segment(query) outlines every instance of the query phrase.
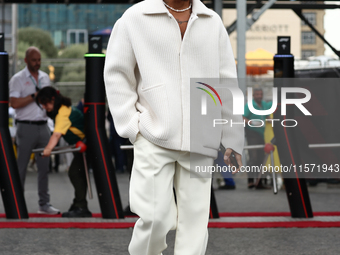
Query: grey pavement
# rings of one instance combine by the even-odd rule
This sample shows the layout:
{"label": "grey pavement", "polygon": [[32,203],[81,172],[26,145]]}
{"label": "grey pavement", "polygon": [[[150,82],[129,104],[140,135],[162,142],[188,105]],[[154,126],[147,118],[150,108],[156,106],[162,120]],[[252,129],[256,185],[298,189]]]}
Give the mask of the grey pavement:
{"label": "grey pavement", "polygon": [[[250,255],[267,254],[340,254],[339,242],[340,228],[286,228],[250,229],[209,229],[209,241],[206,255],[248,254]],[[122,255],[127,254],[127,248],[133,229],[0,229],[0,255],[35,254],[39,255],[60,254],[107,254]],[[250,190],[246,188],[246,178],[235,178],[237,188],[233,190],[214,190],[220,212],[288,212],[289,208],[285,191],[281,189],[278,194],[274,195],[271,190]],[[314,187],[308,187],[313,211],[340,211],[340,185],[328,185],[323,182]],[[49,174],[51,201],[52,205],[62,211],[68,210],[73,197],[73,189],[65,171]],[[36,172],[28,172],[25,189],[25,197],[29,213],[35,213],[38,208],[38,204]],[[128,204],[128,174],[118,174],[117,176],[123,207]],[[93,176],[91,176],[94,194],[94,199],[89,200],[89,209],[94,213],[100,212]],[[173,254],[174,238],[174,231],[168,234],[167,240],[169,247],[163,254],[168,255]],[[0,205],[0,213],[4,213],[3,205],[1,200]]]}
{"label": "grey pavement", "polygon": [[[271,255],[275,254],[284,255],[300,254],[307,255],[339,255],[339,229],[335,228],[317,229],[312,229],[279,228],[275,229],[209,229],[209,241],[206,255]],[[0,255],[7,255],[28,254],[43,255],[71,255],[75,254],[92,255],[102,254],[127,255],[127,247],[132,233],[132,229],[113,229],[109,230],[93,229],[23,229],[4,229],[0,231]],[[167,239],[169,246],[163,254],[168,255],[173,254],[174,232],[171,232]]]}

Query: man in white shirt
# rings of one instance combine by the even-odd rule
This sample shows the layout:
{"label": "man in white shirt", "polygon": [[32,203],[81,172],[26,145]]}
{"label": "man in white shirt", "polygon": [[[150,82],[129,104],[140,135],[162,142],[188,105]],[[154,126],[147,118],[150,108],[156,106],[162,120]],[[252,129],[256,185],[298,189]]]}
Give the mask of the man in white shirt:
{"label": "man in white shirt", "polygon": [[[190,171],[192,158],[201,166],[212,166],[214,157],[216,157],[221,140],[226,150],[224,160],[230,165],[230,156],[233,151],[240,166],[243,143],[243,128],[231,131],[226,129],[224,133],[216,132],[209,133],[209,142],[214,141],[213,149],[203,142],[197,141],[197,146],[190,146],[190,78],[237,78],[234,58],[227,33],[219,16],[207,7],[199,0],[147,0],[130,7],[116,23],[110,37],[107,51],[104,74],[107,98],[117,132],[120,136],[129,138],[134,145],[134,161],[130,183],[130,209],[140,217],[135,225],[129,248],[130,255],[159,255],[167,248],[166,235],[172,229],[176,229],[175,255],[204,255],[208,239],[207,228],[209,216],[211,178],[192,178]],[[243,117],[239,116],[236,121],[241,122]],[[175,187],[176,203],[173,193]]]}
{"label": "man in white shirt", "polygon": [[[48,75],[44,72],[40,71],[41,55],[39,49],[35,47],[28,47],[25,57],[26,67],[14,75],[9,82],[10,90],[10,98],[11,106],[16,110],[16,121],[17,127],[16,140],[18,155],[17,160],[20,178],[24,189],[24,186],[28,163],[33,149],[45,147],[49,140],[50,136],[50,131],[47,125],[47,118],[45,110],[39,107],[35,101],[35,97],[39,89],[50,85],[50,81]],[[61,212],[50,205],[50,196],[48,192],[48,182],[49,162],[50,158],[44,158],[36,154],[36,161],[38,169],[38,182],[39,208],[38,213],[47,214],[58,214]]]}

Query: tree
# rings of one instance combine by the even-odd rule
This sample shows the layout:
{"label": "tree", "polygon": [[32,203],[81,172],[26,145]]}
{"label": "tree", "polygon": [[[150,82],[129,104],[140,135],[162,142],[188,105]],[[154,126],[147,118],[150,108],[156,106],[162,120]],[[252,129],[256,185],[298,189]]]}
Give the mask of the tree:
{"label": "tree", "polygon": [[56,58],[58,55],[58,51],[56,47],[55,47],[51,36],[50,33],[41,29],[30,27],[26,27],[28,28],[20,28],[18,32],[18,39],[19,43],[26,43],[30,46],[34,46],[38,48],[42,53],[42,55],[44,55],[48,58]]}
{"label": "tree", "polygon": [[[60,81],[62,82],[85,81],[85,69],[84,65],[79,65],[79,61],[73,62],[75,61],[71,62],[63,66]],[[86,44],[75,44],[69,46],[63,50],[61,54],[60,53],[59,58],[64,59],[81,59],[85,62],[84,58],[84,54],[88,51],[88,45]]]}
{"label": "tree", "polygon": [[74,82],[85,81],[85,70],[84,66],[74,66],[72,63],[70,64],[65,65],[62,71],[60,82]]}
{"label": "tree", "polygon": [[[27,48],[31,46],[28,42],[20,41],[20,43],[19,41],[17,45],[18,55],[18,59],[24,59],[25,57],[25,55]],[[46,53],[43,51],[41,51],[41,57],[42,59],[46,58]]]}
{"label": "tree", "polygon": [[59,58],[75,58],[73,59],[79,58],[83,59],[86,52],[87,54],[88,50],[88,45],[86,44],[73,44],[64,49],[60,55]]}

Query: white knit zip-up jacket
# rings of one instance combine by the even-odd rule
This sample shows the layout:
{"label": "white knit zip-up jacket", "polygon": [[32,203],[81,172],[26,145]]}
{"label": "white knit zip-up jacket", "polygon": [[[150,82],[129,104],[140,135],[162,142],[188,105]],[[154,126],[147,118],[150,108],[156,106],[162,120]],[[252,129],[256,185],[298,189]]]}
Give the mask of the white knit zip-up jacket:
{"label": "white knit zip-up jacket", "polygon": [[[129,8],[115,24],[108,45],[104,73],[104,77],[108,102],[114,121],[117,132],[120,136],[128,138],[133,144],[139,131],[150,142],[162,147],[175,150],[196,152],[207,156],[216,157],[220,142],[227,148],[231,148],[237,152],[242,154],[244,134],[243,128],[233,128],[223,127],[222,131],[209,133],[209,142],[213,141],[214,148],[206,147],[203,140],[195,142],[195,146],[190,146],[190,78],[236,78],[236,71],[233,53],[227,33],[219,16],[198,0],[193,0],[192,11],[183,40],[177,22],[169,12],[161,0],[145,0]],[[224,115],[242,123],[242,116],[231,116],[232,109],[223,109]]]}

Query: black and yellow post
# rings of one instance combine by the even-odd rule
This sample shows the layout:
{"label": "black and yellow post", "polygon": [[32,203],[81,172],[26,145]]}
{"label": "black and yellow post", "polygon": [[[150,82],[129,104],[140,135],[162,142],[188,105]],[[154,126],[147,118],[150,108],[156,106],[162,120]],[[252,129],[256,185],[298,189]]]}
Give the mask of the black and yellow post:
{"label": "black and yellow post", "polygon": [[8,53],[4,51],[4,34],[0,32],[0,188],[7,219],[28,219],[28,214],[23,192],[23,189],[21,184],[16,160],[13,149],[12,140],[9,131],[9,124],[8,107],[9,103],[8,78],[9,74],[8,69]]}
{"label": "black and yellow post", "polygon": [[105,60],[105,54],[102,54],[101,40],[101,36],[89,36],[89,53],[85,54],[86,64],[86,75],[85,104],[84,110],[85,114],[85,130],[87,146],[87,157],[89,162],[93,169],[93,173],[97,190],[100,206],[103,218],[124,218],[124,213],[122,207],[119,191],[115,174],[115,169],[112,162],[110,150],[105,128],[105,113],[106,107],[105,98],[105,90],[103,73]]}
{"label": "black and yellow post", "polygon": [[[278,53],[274,57],[274,87],[278,87],[278,108],[274,115],[274,119],[279,119],[281,122],[285,120],[294,119],[294,109],[295,105],[287,105],[286,115],[282,116],[280,111],[281,101],[281,89],[284,87],[290,87],[294,86],[293,79],[288,78],[294,78],[294,57],[290,52],[290,36],[278,36]],[[292,217],[299,218],[311,218],[313,215],[307,187],[305,179],[303,179],[303,175],[296,170],[289,173],[282,172],[282,174],[291,214]],[[274,131],[281,164],[284,166],[294,166],[298,167],[301,163],[295,137],[294,136],[294,128],[289,127],[285,127],[281,125],[274,125]]]}

